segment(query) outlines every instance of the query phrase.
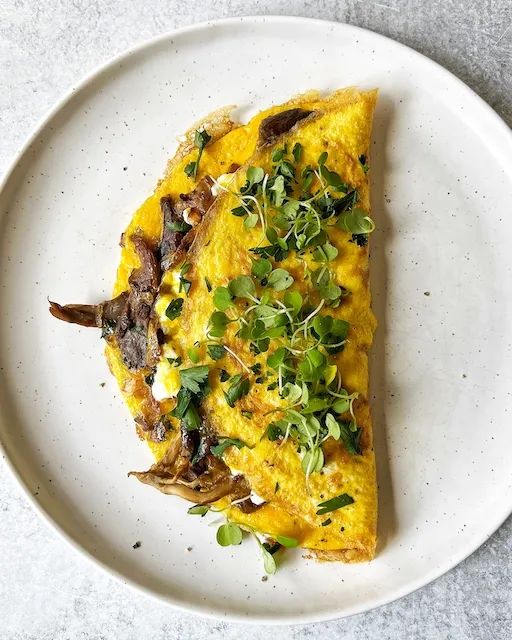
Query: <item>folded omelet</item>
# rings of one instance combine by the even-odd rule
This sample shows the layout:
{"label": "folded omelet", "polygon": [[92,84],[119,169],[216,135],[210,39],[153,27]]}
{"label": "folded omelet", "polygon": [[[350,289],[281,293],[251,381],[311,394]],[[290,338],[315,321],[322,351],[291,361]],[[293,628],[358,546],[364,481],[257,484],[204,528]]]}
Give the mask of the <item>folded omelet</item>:
{"label": "folded omelet", "polygon": [[370,216],[368,156],[376,91],[363,92],[350,87],[324,98],[312,92],[258,114],[244,127],[231,122],[228,109],[219,110],[194,126],[185,137],[153,195],[137,211],[122,238],[122,253],[112,300],[96,305],[51,305],[51,313],[61,319],[103,329],[108,362],[135,419],[139,435],[147,441],[156,458],[149,471],[132,473],[142,482],[195,503],[189,514],[221,510],[228,520],[218,533],[219,544],[239,544],[243,529],[265,539],[264,554],[272,556],[281,546],[301,546],[320,558],[350,562],[371,559],[375,554],[377,506],[374,452],[368,396],[368,353],[375,328],[368,281],[368,238],[374,226]]}

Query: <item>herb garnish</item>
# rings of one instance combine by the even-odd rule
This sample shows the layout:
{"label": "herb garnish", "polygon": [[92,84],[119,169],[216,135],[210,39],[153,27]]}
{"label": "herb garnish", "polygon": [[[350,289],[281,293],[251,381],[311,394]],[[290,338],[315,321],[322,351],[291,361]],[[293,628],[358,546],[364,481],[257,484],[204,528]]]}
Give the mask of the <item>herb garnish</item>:
{"label": "herb garnish", "polygon": [[219,545],[224,546],[237,545],[241,544],[243,535],[242,530],[237,524],[231,522],[227,522],[219,527],[217,531],[216,538]]}
{"label": "herb garnish", "polygon": [[221,359],[226,354],[226,350],[223,345],[217,344],[207,344],[207,350],[209,355],[212,359],[216,361]]}
{"label": "herb garnish", "polygon": [[187,513],[191,515],[199,515],[202,517],[207,514],[210,509],[210,505],[194,505],[187,510]]}
{"label": "herb garnish", "polygon": [[[249,375],[254,374],[258,383],[268,380],[267,390],[276,390],[284,403],[270,413],[280,414],[270,418],[264,437],[281,443],[290,438],[297,444],[306,478],[322,469],[325,463],[323,443],[329,438],[342,442],[350,455],[360,455],[361,428],[356,423],[353,408],[357,393],[348,393],[342,386],[340,372],[330,357],[342,351],[349,336],[350,326],[346,321],[329,313],[329,308],[337,308],[349,293],[336,279],[332,263],[338,259],[339,249],[331,240],[330,231],[335,227],[348,233],[350,241],[363,245],[375,224],[358,203],[358,195],[329,164],[327,151],[320,154],[316,166],[308,165],[302,169],[299,182],[297,165],[303,158],[303,148],[298,142],[290,152],[287,146],[275,148],[272,154],[272,170],[267,174],[261,166],[247,167],[244,185],[234,194],[239,201],[231,213],[242,218],[246,227],[260,226],[264,240],[250,251],[253,255],[250,273],[240,275],[211,291],[215,310],[210,316],[206,333],[208,355],[218,361],[227,351]],[[231,324],[236,337],[247,342],[251,352],[256,355],[268,353],[266,360],[267,370],[262,373],[261,366],[249,368],[231,349],[219,343]],[[250,391],[250,379],[244,372],[230,377],[224,396],[230,408]],[[290,272],[277,264],[293,251],[302,261],[304,272]],[[312,285],[304,298],[294,286],[296,277],[308,280]],[[230,376],[222,369],[219,380],[226,381]],[[190,267],[184,264],[179,283]],[[242,412],[248,419],[251,412]]]}
{"label": "herb garnish", "polygon": [[182,311],[183,303],[183,298],[174,298],[169,304],[166,309],[165,314],[169,320],[173,320],[180,316]]}
{"label": "herb garnish", "polygon": [[316,512],[317,515],[323,515],[339,509],[351,504],[355,502],[353,498],[346,493],[340,495],[325,501],[318,504],[318,509]]}
{"label": "herb garnish", "polygon": [[179,273],[179,292],[184,291],[187,295],[191,287],[191,281],[185,278],[185,276],[191,268],[193,266],[189,263],[184,263],[181,267]]}
{"label": "herb garnish", "polygon": [[249,379],[245,377],[241,374],[237,374],[231,378],[230,385],[227,391],[223,392],[227,403],[232,409],[237,401],[248,393],[250,388],[250,384]]}
{"label": "herb garnish", "polygon": [[186,175],[191,178],[195,180],[197,176],[198,169],[201,157],[204,149],[208,143],[211,139],[211,136],[204,130],[196,130],[194,138],[194,145],[198,150],[198,156],[196,161],[193,161],[186,165],[184,170]]}
{"label": "herb garnish", "polygon": [[234,446],[239,449],[249,446],[244,442],[235,438],[221,438],[218,444],[211,447],[211,451],[214,456],[221,459],[225,451],[225,450],[231,446]]}
{"label": "herb garnish", "polygon": [[198,410],[198,406],[203,396],[209,392],[208,375],[209,370],[208,366],[203,365],[179,370],[181,386],[177,396],[177,402],[175,408],[171,411],[170,415],[180,419],[188,430],[194,430],[200,427],[201,421]]}

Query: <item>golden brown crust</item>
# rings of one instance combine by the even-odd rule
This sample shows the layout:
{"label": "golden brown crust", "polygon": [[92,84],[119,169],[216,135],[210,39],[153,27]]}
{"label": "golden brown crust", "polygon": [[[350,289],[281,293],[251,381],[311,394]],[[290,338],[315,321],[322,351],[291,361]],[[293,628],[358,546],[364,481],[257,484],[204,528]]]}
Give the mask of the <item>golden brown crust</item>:
{"label": "golden brown crust", "polygon": [[165,177],[169,177],[173,170],[194,148],[194,138],[196,130],[206,129],[214,142],[239,125],[232,120],[231,113],[235,109],[235,105],[229,105],[216,110],[194,123],[179,139],[179,145],[175,154],[169,161],[166,168]]}

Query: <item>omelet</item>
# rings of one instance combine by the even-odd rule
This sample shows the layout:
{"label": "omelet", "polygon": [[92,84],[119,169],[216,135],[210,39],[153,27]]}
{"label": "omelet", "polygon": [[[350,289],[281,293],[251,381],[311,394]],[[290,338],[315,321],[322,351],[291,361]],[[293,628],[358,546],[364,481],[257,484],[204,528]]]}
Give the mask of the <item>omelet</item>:
{"label": "omelet", "polygon": [[50,310],[58,319],[101,328],[106,341],[106,357],[136,422],[138,432],[154,452],[155,464],[147,471],[131,473],[141,482],[193,502],[190,515],[219,511],[227,518],[216,535],[220,544],[238,544],[247,530],[260,539],[267,567],[275,567],[274,556],[282,547],[302,547],[320,559],[350,562],[371,560],[376,548],[377,495],[371,418],[368,397],[368,354],[376,324],[371,308],[368,274],[368,241],[374,226],[370,213],[369,188],[371,123],[378,92],[348,88],[323,97],[314,91],[262,112],[245,125],[234,124],[227,108],[212,114],[189,130],[156,190],[137,211],[122,238],[122,253],[112,300],[96,305],[51,305]]}

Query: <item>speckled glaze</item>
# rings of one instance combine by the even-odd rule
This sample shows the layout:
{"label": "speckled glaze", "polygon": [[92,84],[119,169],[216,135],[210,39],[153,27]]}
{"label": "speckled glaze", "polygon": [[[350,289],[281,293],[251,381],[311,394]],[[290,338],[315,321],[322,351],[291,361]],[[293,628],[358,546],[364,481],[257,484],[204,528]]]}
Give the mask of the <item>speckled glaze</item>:
{"label": "speckled glaze", "polygon": [[[72,98],[38,135],[6,185],[0,208],[4,213],[0,270],[3,319],[0,334],[4,422],[2,436],[8,455],[36,499],[64,531],[100,561],[135,583],[176,603],[207,613],[241,619],[301,621],[354,613],[403,594],[442,573],[481,543],[505,517],[510,507],[509,432],[511,401],[506,382],[510,379],[510,292],[509,228],[502,216],[512,196],[510,134],[491,112],[457,81],[425,60],[387,40],[342,25],[265,20],[217,25],[168,37],[111,66]],[[46,294],[58,299],[95,300],[108,295],[117,256],[114,244],[132,209],[152,187],[174,145],[172,138],[195,118],[221,104],[233,102],[253,110],[312,86],[328,89],[353,83],[381,88],[372,160],[374,216],[379,224],[372,247],[373,290],[380,327],[373,355],[374,412],[381,491],[381,550],[374,563],[360,566],[321,565],[293,558],[277,576],[262,584],[260,561],[250,544],[233,552],[217,548],[207,524],[184,518],[185,506],[125,479],[126,470],[146,466],[149,456],[137,442],[101,358],[101,346],[95,334],[53,323],[44,313]],[[242,81],[247,66],[254,72],[250,87]],[[235,43],[244,63],[240,66],[231,54]]]}

